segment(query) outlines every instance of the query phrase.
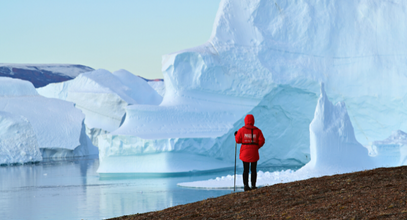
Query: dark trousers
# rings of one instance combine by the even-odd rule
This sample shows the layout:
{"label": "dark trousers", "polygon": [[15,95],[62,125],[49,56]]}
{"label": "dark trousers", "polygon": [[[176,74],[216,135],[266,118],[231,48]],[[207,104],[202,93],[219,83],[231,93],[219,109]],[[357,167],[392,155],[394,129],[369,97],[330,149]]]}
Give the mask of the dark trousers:
{"label": "dark trousers", "polygon": [[243,174],[243,182],[245,186],[248,186],[249,167],[250,163],[251,165],[251,181],[252,187],[256,186],[257,174],[257,162],[253,162],[251,163],[247,162],[243,162],[244,169]]}

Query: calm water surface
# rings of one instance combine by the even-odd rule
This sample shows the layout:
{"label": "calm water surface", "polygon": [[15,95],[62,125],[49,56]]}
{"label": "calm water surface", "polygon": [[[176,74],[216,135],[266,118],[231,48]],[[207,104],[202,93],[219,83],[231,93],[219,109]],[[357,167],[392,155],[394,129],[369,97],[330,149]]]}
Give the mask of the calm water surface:
{"label": "calm water surface", "polygon": [[[233,169],[227,171],[187,176],[159,177],[134,177],[128,178],[118,177],[102,178],[96,173],[100,161],[96,158],[78,158],[78,159],[58,161],[48,161],[39,163],[15,166],[0,166],[0,219],[16,219],[20,220],[41,219],[101,219],[164,209],[168,207],[194,202],[231,193],[231,190],[202,190],[177,187],[176,183],[192,181],[204,180],[233,173]],[[275,170],[280,168],[270,168],[267,170]]]}

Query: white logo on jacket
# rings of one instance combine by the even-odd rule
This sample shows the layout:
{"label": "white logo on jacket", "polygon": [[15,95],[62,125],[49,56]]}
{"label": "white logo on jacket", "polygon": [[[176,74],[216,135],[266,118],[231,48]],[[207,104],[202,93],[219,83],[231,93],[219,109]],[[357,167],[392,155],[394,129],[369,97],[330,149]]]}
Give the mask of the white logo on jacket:
{"label": "white logo on jacket", "polygon": [[[248,138],[251,139],[252,138],[252,134],[244,134],[244,138]],[[256,139],[256,134],[253,134],[253,139]]]}

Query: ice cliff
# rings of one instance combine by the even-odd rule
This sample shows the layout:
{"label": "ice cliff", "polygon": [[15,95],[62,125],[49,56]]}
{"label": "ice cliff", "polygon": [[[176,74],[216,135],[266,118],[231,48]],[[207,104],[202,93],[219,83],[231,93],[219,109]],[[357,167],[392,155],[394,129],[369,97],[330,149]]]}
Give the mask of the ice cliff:
{"label": "ice cliff", "polygon": [[[309,126],[311,160],[307,164],[296,171],[288,170],[286,171],[266,172],[259,171],[257,185],[271,185],[284,182],[288,182],[326,175],[341,174],[341,173],[354,172],[384,166],[386,161],[380,158],[369,156],[368,150],[357,141],[354,134],[354,130],[345,106],[345,102],[339,102],[335,105],[330,102],[327,96],[323,84],[321,86],[321,93],[316,106],[313,119]],[[183,187],[210,188],[232,188],[234,184],[233,176],[230,175],[210,180],[180,183],[178,185]],[[243,188],[242,175],[238,175],[236,185]],[[260,155],[265,155],[262,148]]]}
{"label": "ice cliff", "polygon": [[[354,123],[356,136],[363,145],[385,138],[394,130],[406,130],[406,116],[403,112],[406,92],[403,88],[406,77],[407,64],[406,59],[407,40],[404,36],[407,29],[399,23],[407,20],[407,3],[401,0],[389,2],[377,0],[369,1],[359,0],[331,1],[327,0],[319,1],[304,0],[300,1],[269,1],[265,0],[247,1],[221,0],[211,37],[207,43],[197,48],[194,48],[168,55],[164,60],[163,65],[167,94],[187,93],[197,90],[213,93],[229,94],[233,93],[239,96],[261,99],[277,85],[287,85],[302,90],[318,94],[318,82],[324,82],[328,89],[327,93],[336,102],[342,100],[347,103],[351,119]],[[197,66],[195,74],[189,74],[181,67],[188,64]],[[214,86],[202,83],[209,77],[212,72],[213,82],[221,82],[222,86]],[[190,86],[183,88],[183,84],[196,85],[192,82],[202,82],[194,88]],[[193,62],[191,57],[202,57],[202,61]],[[180,61],[190,53],[190,61]],[[187,79],[191,79],[190,83],[179,83]],[[314,101],[307,104],[314,107]],[[164,96],[165,100],[172,96]],[[215,73],[214,68],[220,71]],[[292,100],[297,101],[294,95]]]}
{"label": "ice cliff", "polygon": [[94,154],[98,154],[98,150],[91,144],[85,133],[85,128],[83,124],[84,116],[72,103],[61,100],[46,98],[39,95],[34,87],[30,82],[6,77],[0,77],[0,104],[1,120],[0,124],[1,142],[0,148],[1,156],[0,163],[20,163],[38,161],[42,159],[40,152],[46,157],[56,157],[61,154],[75,156],[81,156]]}
{"label": "ice cliff", "polygon": [[28,120],[25,117],[13,114],[8,112],[0,111],[0,164],[20,163],[29,162],[41,161],[42,159],[41,152],[40,152],[37,139],[32,127]]}
{"label": "ice cliff", "polygon": [[[407,50],[406,26],[400,25],[407,20],[407,2],[401,0],[389,1],[371,0],[318,1],[306,0],[293,1],[275,0],[221,0],[210,39],[203,45],[163,56],[162,67],[166,92],[163,101],[159,106],[131,106],[126,108],[126,119],[119,129],[100,139],[101,154],[101,173],[105,172],[104,167],[110,167],[109,172],[121,172],[121,166],[136,162],[120,163],[118,158],[128,155],[147,156],[151,153],[181,152],[191,155],[199,155],[231,163],[233,155],[233,131],[239,127],[245,114],[252,110],[256,119],[256,126],[267,131],[265,148],[269,154],[261,155],[260,165],[295,165],[307,163],[310,159],[310,152],[306,145],[310,141],[307,127],[312,119],[320,82],[324,83],[328,89],[326,93],[334,102],[345,101],[350,120],[354,125],[355,139],[366,147],[377,140],[384,140],[393,130],[407,130],[407,116],[404,112],[407,94],[405,89],[407,62]],[[118,163],[108,163],[109,158],[114,158]],[[288,93],[279,92],[284,88]]]}
{"label": "ice cliff", "polygon": [[369,155],[373,157],[377,160],[382,161],[382,167],[387,167],[407,165],[407,134],[400,130],[398,130],[393,132],[387,139],[373,142],[369,147]]}

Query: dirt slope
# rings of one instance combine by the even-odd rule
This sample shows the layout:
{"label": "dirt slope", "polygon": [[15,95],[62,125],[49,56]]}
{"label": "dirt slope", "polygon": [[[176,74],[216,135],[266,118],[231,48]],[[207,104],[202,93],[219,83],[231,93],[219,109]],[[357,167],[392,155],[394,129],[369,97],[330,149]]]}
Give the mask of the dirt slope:
{"label": "dirt slope", "polygon": [[176,206],[159,211],[114,218],[122,220],[145,219],[407,219],[407,166],[392,168],[382,168],[366,171],[311,179],[289,183],[270,186],[247,192],[234,193],[189,204]]}

